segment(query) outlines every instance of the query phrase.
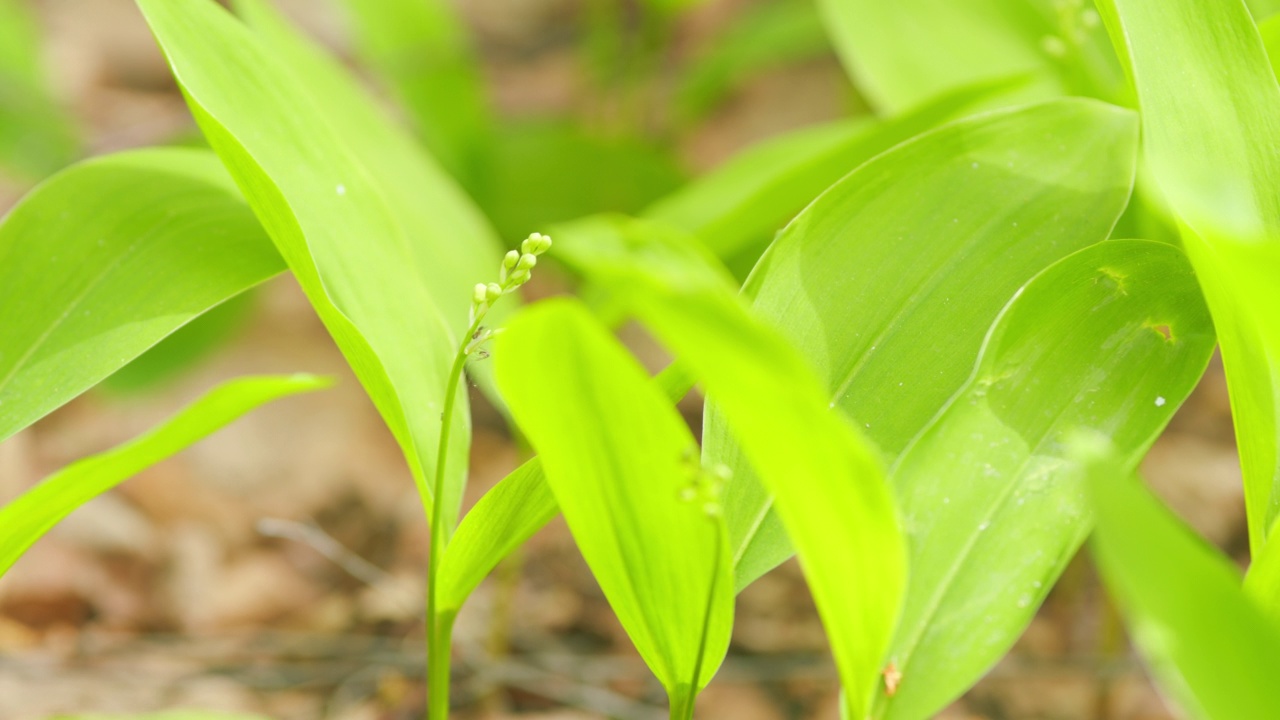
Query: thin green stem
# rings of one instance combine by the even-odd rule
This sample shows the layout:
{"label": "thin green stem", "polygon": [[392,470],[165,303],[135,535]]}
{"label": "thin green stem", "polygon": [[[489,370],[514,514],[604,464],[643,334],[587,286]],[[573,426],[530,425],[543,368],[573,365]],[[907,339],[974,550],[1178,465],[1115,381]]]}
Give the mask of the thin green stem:
{"label": "thin green stem", "polygon": [[477,314],[461,343],[453,362],[447,382],[437,454],[436,473],[432,490],[431,538],[428,571],[427,610],[428,720],[447,720],[449,712],[449,695],[452,613],[440,614],[437,607],[438,577],[448,539],[448,533],[444,497],[447,474],[448,451],[455,404],[467,356],[467,350],[483,319],[483,314]]}
{"label": "thin green stem", "polygon": [[670,720],[692,720],[700,687],[700,683],[707,647],[720,573],[719,568],[722,556],[723,536],[723,525],[719,518],[712,518],[715,529],[713,562],[712,566],[713,570],[705,608],[701,635],[694,665],[692,681],[687,690],[682,688],[671,700]]}
{"label": "thin green stem", "polygon": [[451,641],[455,612],[445,612],[430,623],[428,658],[428,714],[432,720],[448,718],[450,707],[449,693],[451,666]]}

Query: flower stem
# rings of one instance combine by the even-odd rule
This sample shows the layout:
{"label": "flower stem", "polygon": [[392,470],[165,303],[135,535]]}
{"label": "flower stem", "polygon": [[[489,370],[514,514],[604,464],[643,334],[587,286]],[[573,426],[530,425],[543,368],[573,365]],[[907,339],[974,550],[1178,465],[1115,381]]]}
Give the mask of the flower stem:
{"label": "flower stem", "polygon": [[427,644],[428,720],[447,720],[449,712],[449,688],[453,612],[441,613],[437,607],[438,591],[438,577],[449,535],[445,513],[444,495],[447,476],[448,450],[456,398],[468,354],[467,349],[484,316],[480,316],[475,318],[459,346],[452,365],[447,383],[437,455],[436,472],[432,490],[431,539],[429,555],[427,601]]}

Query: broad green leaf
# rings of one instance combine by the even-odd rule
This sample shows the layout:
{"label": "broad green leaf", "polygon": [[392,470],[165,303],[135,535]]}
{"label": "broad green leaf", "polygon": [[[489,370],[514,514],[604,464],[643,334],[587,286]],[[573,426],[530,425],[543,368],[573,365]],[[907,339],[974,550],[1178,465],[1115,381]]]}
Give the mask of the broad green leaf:
{"label": "broad green leaf", "polygon": [[1019,84],[1016,80],[1002,79],[951,92],[902,117],[879,123],[866,119],[843,121],[800,130],[755,145],[706,175],[648,207],[642,216],[694,233],[721,259],[736,264],[744,262],[748,270],[782,227],[826,188],[872,157],[927,130],[962,115],[984,101]]}
{"label": "broad green leaf", "polygon": [[[540,459],[534,457],[516,469],[485,494],[461,521],[445,552],[440,571],[438,608],[445,613],[458,611],[480,582],[505,558],[559,513],[559,508],[542,472]],[[671,403],[677,402],[692,388],[693,380],[681,365],[674,365],[661,372],[654,381]]]}
{"label": "broad green leaf", "polygon": [[914,718],[930,717],[970,686],[1011,647],[1089,531],[1088,501],[1064,439],[1069,432],[1084,428],[1109,438],[1127,463],[1134,467],[1202,376],[1215,345],[1212,325],[1193,272],[1182,251],[1165,243],[1108,240],[1059,261],[1029,283],[1007,307],[987,338],[978,365],[964,386],[890,468],[911,548],[911,575],[903,615],[889,656],[902,675],[895,695],[880,694],[877,717]]}
{"label": "broad green leaf", "polygon": [[[235,0],[236,7],[248,26],[285,61],[318,105],[325,118],[374,178],[390,211],[408,236],[408,245],[428,294],[444,314],[446,322],[457,334],[467,330],[472,286],[496,274],[502,243],[484,215],[410,135],[379,111],[376,103],[339,63],[289,25],[265,0]],[[492,317],[498,322],[505,313],[502,309]],[[524,227],[518,231],[523,238],[530,231]]]}
{"label": "broad green leaf", "polygon": [[473,188],[487,161],[493,122],[485,95],[485,88],[466,28],[449,0],[345,0],[341,1],[354,19],[360,54],[394,92],[413,119],[416,130],[434,157],[468,188]]}
{"label": "broad green leaf", "polygon": [[428,478],[434,477],[445,382],[457,342],[457,328],[465,323],[470,284],[488,278],[497,268],[497,248],[476,229],[481,226],[457,189],[417,151],[403,133],[372,110],[374,104],[341,71],[256,2],[238,3],[254,20],[259,36],[209,0],[138,0],[204,134],[233,175],[400,444],[430,515],[432,502],[442,502],[451,528],[460,502],[469,434],[465,390],[460,388],[450,452],[453,460],[443,498],[433,498]]}
{"label": "broad green leaf", "polygon": [[809,60],[829,54],[831,50],[823,25],[812,0],[781,0],[747,7],[719,37],[683,71],[674,98],[674,110],[683,122],[695,121],[707,114],[741,83],[752,75],[770,68]]}
{"label": "broad green leaf", "polygon": [[36,24],[25,6],[25,0],[0,0],[0,169],[25,178],[38,179],[69,163],[79,150],[75,131],[69,118],[51,96],[40,59],[40,36]]}
{"label": "broad green leaf", "polygon": [[1106,443],[1086,436],[1075,441],[1075,453],[1086,462],[1087,480],[1096,514],[1096,528],[1090,544],[1106,584],[1119,604],[1138,647],[1161,686],[1193,715],[1207,719],[1262,720],[1273,718],[1280,703],[1280,688],[1275,681],[1275,671],[1280,665],[1280,632],[1241,591],[1239,571],[1170,513],[1131,474],[1131,463],[1109,452]]}
{"label": "broad green leaf", "polygon": [[1247,4],[1254,19],[1260,24],[1264,21],[1272,19],[1280,10],[1280,0],[1247,0]]}
{"label": "broad green leaf", "polygon": [[[968,379],[987,331],[1010,297],[1032,277],[1061,257],[1106,238],[1129,197],[1136,157],[1136,119],[1132,113],[1089,100],[1069,99],[982,115],[949,124],[875,158],[834,185],[788,225],[757,266],[744,288],[758,312],[793,341],[817,372],[832,408],[841,407],[890,459],[895,458]],[[787,558],[791,551],[764,487],[755,479],[713,404],[705,417],[704,444],[710,457],[733,467],[736,475],[725,498],[739,589]]]}
{"label": "broad green leaf", "polygon": [[245,292],[217,306],[176,331],[103,381],[101,389],[110,392],[125,394],[149,391],[175,379],[228,343],[237,332],[243,330],[255,307],[255,292]]}
{"label": "broad green leaf", "polygon": [[643,658],[666,688],[675,706],[688,703],[713,675],[727,651],[733,611],[732,583],[722,520],[705,512],[703,500],[688,501],[681,496],[694,485],[698,471],[696,443],[688,428],[634,359],[575,301],[551,300],[523,312],[495,344],[497,375],[512,412],[538,451],[549,483],[587,563]]}
{"label": "broad green leaf", "polygon": [[943,92],[975,82],[1025,73],[1037,78],[1021,97],[1025,99],[1044,99],[1065,94],[1083,94],[1112,100],[1122,79],[1090,3],[1081,0],[1003,0],[818,0],[840,57],[864,94],[879,111],[892,114],[919,104]]}
{"label": "broad green leaf", "polygon": [[480,583],[499,563],[559,513],[559,507],[543,472],[540,458],[536,457],[527,461],[492,488],[463,518],[448,545],[440,568],[437,608],[438,613],[457,612]]}
{"label": "broad green leaf", "polygon": [[1211,306],[1221,344],[1243,468],[1251,550],[1258,555],[1280,508],[1280,422],[1280,281],[1280,156],[1275,155],[1275,139],[1280,136],[1280,90],[1261,39],[1246,6],[1236,0],[1101,0],[1099,6],[1136,89],[1142,112],[1146,156],[1155,179],[1183,225],[1183,239]]}
{"label": "broad green leaf", "polygon": [[0,336],[0,441],[10,436],[100,382],[189,321],[281,271],[284,265],[217,159],[205,150],[168,149],[135,151],[93,159],[67,169],[33,190],[0,223]]}
{"label": "broad green leaf", "polygon": [[[880,673],[905,584],[904,547],[881,463],[874,449],[840,415],[829,412],[823,389],[804,359],[773,329],[753,318],[723,274],[703,263],[691,262],[688,247],[662,242],[660,234],[656,241],[640,244],[632,254],[604,253],[576,256],[593,282],[613,288],[623,311],[639,318],[679,358],[677,367],[700,380],[712,399],[723,404],[730,426],[742,439],[751,460],[777,497],[782,516],[793,536],[829,636],[853,717],[863,717]],[[651,224],[636,222],[630,231],[659,230]]]}
{"label": "broad green leaf", "polygon": [[31,545],[76,508],[134,475],[193,444],[259,406],[289,395],[317,390],[329,386],[328,379],[296,374],[290,377],[256,377],[233,380],[214,389],[163,424],[134,440],[106,452],[76,462],[51,476],[0,510],[0,575],[4,574]]}

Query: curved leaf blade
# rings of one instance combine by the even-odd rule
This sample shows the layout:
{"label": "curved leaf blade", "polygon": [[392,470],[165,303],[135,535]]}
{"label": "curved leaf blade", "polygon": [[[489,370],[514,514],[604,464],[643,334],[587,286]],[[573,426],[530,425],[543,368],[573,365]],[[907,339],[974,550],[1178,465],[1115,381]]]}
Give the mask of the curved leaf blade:
{"label": "curved leaf blade", "polygon": [[941,93],[976,82],[1025,73],[1036,79],[1021,96],[1022,100],[1042,100],[1066,94],[1080,94],[1110,99],[1121,84],[1120,70],[1097,25],[1097,15],[1084,3],[1063,3],[1044,0],[908,0],[889,3],[872,0],[818,0],[845,69],[876,108],[889,115],[917,105]]}
{"label": "curved leaf blade", "polygon": [[[986,333],[1007,302],[1029,279],[1060,258],[1106,238],[1129,198],[1136,161],[1136,118],[1129,112],[1090,100],[1069,99],[981,115],[944,126],[877,157],[834,185],[795,219],[763,257],[744,288],[759,313],[783,331],[817,371],[833,408],[839,406],[892,460],[969,378]],[[704,440],[709,456],[736,469],[726,497],[726,513],[739,589],[790,556],[790,546],[763,487],[755,480],[713,405],[707,406]]]}
{"label": "curved leaf blade", "polygon": [[33,190],[0,223],[0,337],[0,440],[7,438],[93,386],[199,315],[284,270],[284,264],[215,156],[203,150],[159,149],[128,152],[91,160],[69,168]]}
{"label": "curved leaf blade", "polygon": [[1197,717],[1263,720],[1273,717],[1280,701],[1274,674],[1280,663],[1280,633],[1240,589],[1239,570],[1185,526],[1131,475],[1130,463],[1112,453],[1103,440],[1086,436],[1074,440],[1074,452],[1084,465],[1098,524],[1090,544],[1106,584],[1122,609],[1139,649],[1162,687]]}
{"label": "curved leaf blade", "polygon": [[1275,152],[1275,138],[1280,136],[1280,91],[1261,37],[1244,3],[1222,1],[1101,0],[1098,5],[1136,90],[1142,112],[1146,154],[1154,176],[1183,225],[1183,239],[1208,298],[1221,341],[1243,470],[1251,549],[1257,557],[1280,510],[1280,285],[1280,159]]}
{"label": "curved leaf blade", "polygon": [[1081,251],[1051,266],[1018,294],[994,326],[971,379],[890,469],[911,545],[912,578],[891,655],[902,676],[895,695],[880,694],[878,718],[919,718],[934,714],[971,685],[1010,648],[1090,530],[1088,503],[1064,441],[1069,432],[1086,429],[1110,439],[1128,464],[1135,466],[1204,373],[1215,344],[1211,321],[1184,253],[1168,244],[1140,241],[1107,241]]}
{"label": "curved leaf blade", "polygon": [[51,476],[0,510],[0,575],[4,574],[25,551],[51,528],[81,505],[134,475],[193,444],[263,404],[292,395],[321,389],[331,384],[328,379],[305,375],[240,378],[219,386],[185,408],[171,419],[140,437],[106,452],[76,462]]}
{"label": "curved leaf blade", "polygon": [[[435,294],[458,284],[475,283],[475,277],[445,275],[451,263],[427,264],[425,257],[459,258],[470,252],[492,254],[496,268],[497,250],[465,235],[458,250],[449,250],[451,228],[427,224],[424,211],[407,209],[411,189],[391,185],[423,167],[411,165],[419,155],[396,156],[398,131],[388,123],[371,124],[354,140],[344,135],[360,116],[372,123],[376,114],[330,103],[373,105],[362,96],[313,94],[322,87],[340,94],[352,89],[352,84],[295,42],[272,47],[209,0],[138,0],[204,134],[233,175],[390,428],[407,459],[429,514],[432,502],[444,502],[451,529],[460,504],[469,427],[465,390],[460,387],[450,451],[457,467],[449,471],[445,497],[434,499],[428,479],[434,476],[445,383],[457,342],[453,328],[466,321],[465,310],[457,317],[443,315],[445,309],[466,306],[469,289],[448,305],[437,304]],[[379,139],[388,144],[374,152],[369,147]]]}
{"label": "curved leaf blade", "polygon": [[842,121],[792,132],[751,147],[714,170],[648,207],[641,215],[646,219],[665,223],[694,234],[725,262],[750,267],[787,222],[832,184],[879,153],[976,108],[981,103],[1020,84],[1020,80],[1000,79],[950,92],[916,110],[883,122],[861,119]]}
{"label": "curved leaf blade", "polygon": [[497,375],[513,414],[537,449],[549,483],[583,555],[631,639],[675,703],[687,702],[709,681],[727,651],[733,612],[733,595],[722,520],[707,514],[701,504],[682,499],[682,493],[692,485],[696,470],[696,442],[678,414],[649,379],[638,362],[576,302],[553,299],[522,312],[496,342]]}

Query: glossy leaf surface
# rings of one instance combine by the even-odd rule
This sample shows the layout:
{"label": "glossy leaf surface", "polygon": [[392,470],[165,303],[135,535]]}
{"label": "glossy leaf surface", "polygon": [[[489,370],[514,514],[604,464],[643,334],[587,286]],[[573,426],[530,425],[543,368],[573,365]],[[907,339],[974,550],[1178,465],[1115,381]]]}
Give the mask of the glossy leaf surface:
{"label": "glossy leaf surface", "polygon": [[[559,513],[559,507],[542,471],[540,460],[536,457],[527,461],[507,476],[483,496],[462,520],[448,546],[441,566],[438,605],[442,612],[457,611],[483,579],[505,558]],[[654,380],[669,401],[675,403],[688,393],[694,381],[679,365],[664,370]]]}
{"label": "glossy leaf surface", "polygon": [[1131,475],[1130,464],[1108,452],[1109,448],[1095,438],[1076,440],[1076,454],[1087,462],[1087,475],[1097,519],[1091,547],[1107,585],[1120,606],[1137,645],[1162,688],[1195,717],[1264,720],[1273,717],[1280,702],[1280,691],[1275,682],[1275,668],[1280,667],[1280,633],[1240,589],[1239,570],[1183,524]]}
{"label": "glossy leaf surface", "polygon": [[1183,238],[1212,308],[1222,348],[1244,476],[1251,548],[1257,556],[1280,509],[1280,422],[1280,239],[1280,159],[1274,148],[1280,133],[1280,89],[1256,27],[1244,3],[1222,0],[1100,0],[1099,7],[1135,86],[1142,112],[1146,154],[1155,179],[1183,224]]}
{"label": "glossy leaf surface", "polygon": [[780,229],[826,188],[877,154],[971,110],[988,98],[1017,86],[1017,81],[999,80],[952,92],[899,118],[878,123],[867,119],[843,121],[792,132],[749,148],[721,166],[647,208],[642,216],[693,233],[724,261],[750,268]]}
{"label": "glossy leaf surface", "polygon": [[1065,258],[1031,281],[1008,306],[989,335],[974,373],[941,413],[901,455],[890,471],[910,543],[912,571],[903,615],[890,655],[902,676],[894,696],[880,696],[878,718],[930,717],[970,686],[1011,647],[1089,531],[1088,501],[1064,442],[1068,433],[1084,428],[1110,439],[1125,462],[1134,467],[1202,376],[1215,345],[1211,322],[1189,263],[1179,248],[1147,241],[1107,241]]}
{"label": "glossy leaf surface", "polygon": [[732,583],[722,520],[705,513],[702,500],[682,499],[698,474],[696,443],[685,424],[637,362],[579,303],[553,299],[521,313],[494,345],[498,379],[514,415],[537,450],[548,481],[586,561],[640,653],[676,703],[688,701],[708,682],[727,650],[733,611]]}
{"label": "glossy leaf surface", "polygon": [[71,167],[37,187],[6,216],[0,227],[0,344],[0,440],[5,439],[101,381],[195,317],[283,270],[284,264],[217,159],[208,151],[168,149],[135,151],[102,157]]}
{"label": "glossy leaf surface", "polygon": [[[678,358],[679,366],[700,380],[711,398],[723,405],[732,430],[740,436],[752,462],[777,496],[783,518],[796,542],[816,603],[825,624],[846,693],[846,705],[859,717],[865,715],[899,608],[906,575],[903,545],[891,497],[876,450],[840,416],[829,412],[822,389],[804,359],[775,330],[753,318],[721,271],[689,259],[687,246],[657,242],[641,243],[636,253],[580,255],[592,280],[615,290],[620,308],[641,320]],[[630,229],[642,233],[655,228],[640,221]]]}
{"label": "glossy leaf surface", "polygon": [[1036,79],[1021,96],[1022,100],[1045,99],[1065,94],[1078,94],[1111,99],[1123,80],[1090,3],[1043,0],[906,0],[892,3],[873,0],[818,0],[835,45],[848,72],[876,108],[889,115],[917,105],[941,93],[980,81],[1026,73]]}
{"label": "glossy leaf surface", "polygon": [[[743,292],[755,298],[755,309],[794,342],[818,373],[832,407],[840,407],[892,460],[968,379],[987,331],[1010,297],[1032,277],[1060,258],[1105,238],[1128,200],[1134,174],[1137,122],[1132,113],[1088,100],[1060,100],[1013,111],[1000,111],[952,123],[880,155],[833,186],[790,223],[750,276]],[[754,478],[713,406],[705,418],[704,444],[710,457],[736,469],[725,503],[739,589],[787,558],[791,552],[767,492]]]}
{"label": "glossy leaf surface", "polygon": [[433,477],[446,378],[456,345],[456,329],[465,323],[470,284],[489,277],[497,266],[497,248],[472,232],[477,223],[455,222],[473,214],[438,170],[429,167],[404,134],[375,113],[375,105],[335,65],[281,25],[259,2],[239,4],[273,40],[268,43],[209,0],[138,0],[205,136],[230,170],[401,446],[426,504],[442,501],[451,524],[459,506],[469,432],[465,399],[457,404],[450,452],[458,467],[449,471],[445,497],[433,499],[427,478]]}
{"label": "glossy leaf surface", "polygon": [[137,439],[106,452],[79,461],[54,474],[0,510],[0,575],[4,574],[25,551],[51,528],[81,505],[150,466],[182,450],[259,406],[285,396],[321,389],[329,384],[326,379],[298,374],[290,377],[259,377],[234,380],[214,389],[163,424]]}

